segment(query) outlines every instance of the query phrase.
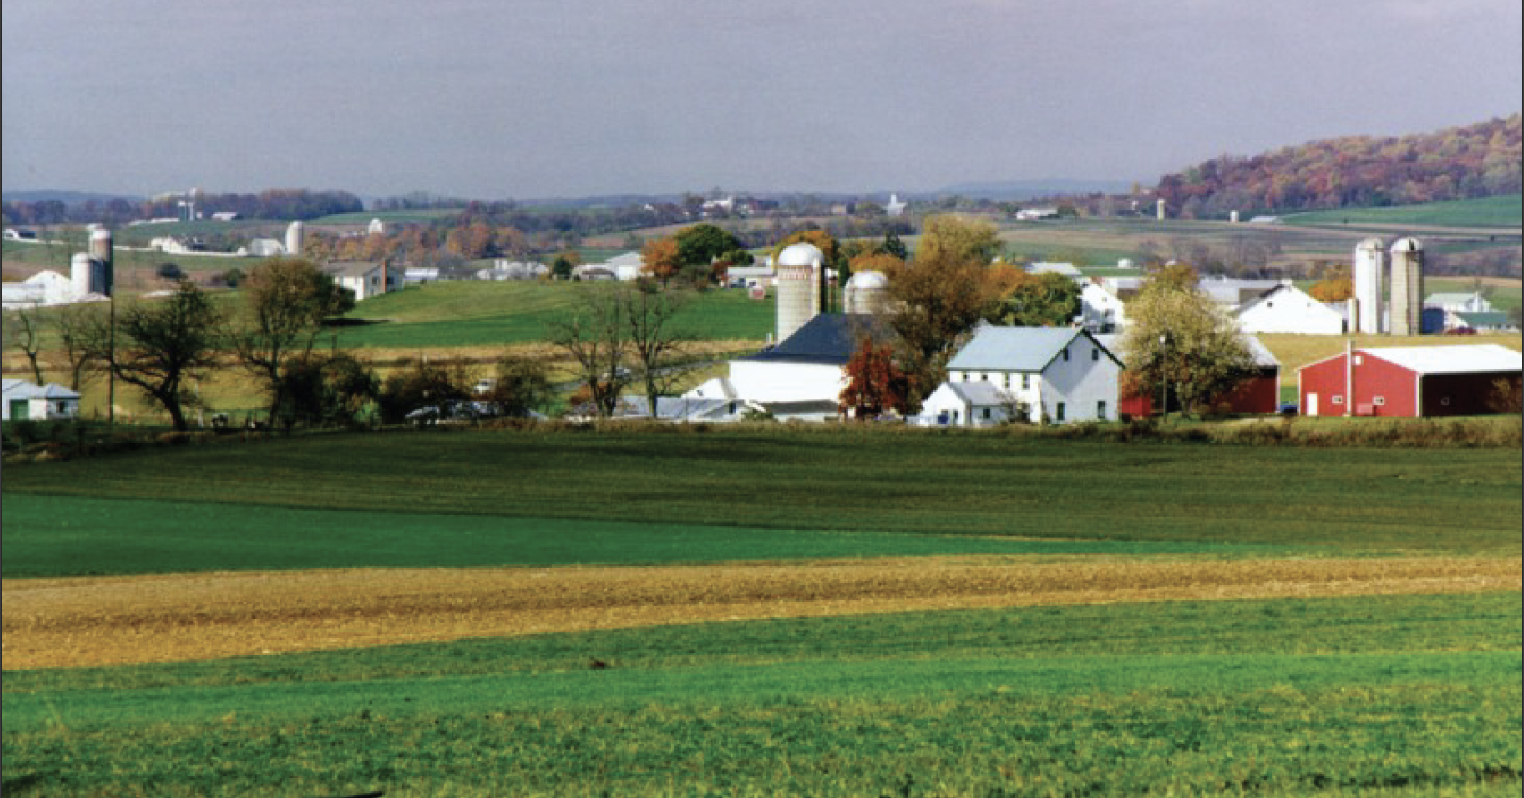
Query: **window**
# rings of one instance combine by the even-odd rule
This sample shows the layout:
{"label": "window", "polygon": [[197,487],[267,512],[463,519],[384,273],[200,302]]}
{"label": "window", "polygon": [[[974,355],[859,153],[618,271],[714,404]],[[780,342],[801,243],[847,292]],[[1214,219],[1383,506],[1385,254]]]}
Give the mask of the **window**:
{"label": "window", "polygon": [[965,382],[969,382],[969,376],[967,372],[963,372],[961,376],[961,381]]}
{"label": "window", "polygon": [[1446,396],[1440,399],[1441,406],[1450,406],[1450,397]]}
{"label": "window", "polygon": [[981,381],[983,381],[987,382],[989,377],[988,373],[984,373],[982,374],[981,375]]}
{"label": "window", "polygon": [[1060,402],[1056,404],[1055,415],[1055,420],[1062,423],[1065,419],[1065,409],[1066,411],[1065,403]]}
{"label": "window", "polygon": [[1030,377],[1031,375],[1027,373],[1023,373],[1021,386],[1024,391],[1030,389]]}
{"label": "window", "polygon": [[1384,396],[1377,396],[1373,398],[1373,404],[1376,406],[1385,406],[1385,401]]}
{"label": "window", "polygon": [[1011,385],[1011,375],[1008,373],[1003,373],[1003,387],[1008,390],[1010,389]]}
{"label": "window", "polygon": [[1097,418],[1103,420],[1107,419],[1106,406],[1106,401],[1097,401]]}
{"label": "window", "polygon": [[982,408],[982,418],[986,420],[991,419],[991,412],[990,408]]}
{"label": "window", "polygon": [[1062,352],[1064,362],[1068,362],[1070,359],[1070,353],[1067,347]]}
{"label": "window", "polygon": [[1099,361],[1100,357],[1100,349],[1091,349],[1092,361]]}
{"label": "window", "polygon": [[1363,356],[1357,353],[1354,357],[1353,362],[1355,366],[1363,365]]}
{"label": "window", "polygon": [[1335,405],[1342,405],[1344,399],[1343,395],[1333,395],[1331,399],[1331,403]]}

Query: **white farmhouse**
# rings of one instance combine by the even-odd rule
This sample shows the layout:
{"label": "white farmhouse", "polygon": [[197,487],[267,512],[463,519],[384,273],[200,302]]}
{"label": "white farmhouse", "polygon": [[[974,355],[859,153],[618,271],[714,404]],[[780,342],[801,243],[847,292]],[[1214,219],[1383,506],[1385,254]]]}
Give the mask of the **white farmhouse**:
{"label": "white farmhouse", "polygon": [[1429,295],[1424,302],[1425,308],[1436,307],[1449,312],[1482,313],[1494,311],[1492,303],[1479,292],[1471,293],[1437,293]]}
{"label": "white farmhouse", "polygon": [[356,303],[374,296],[400,290],[403,283],[404,272],[401,268],[378,262],[336,262],[324,266],[322,270],[331,275],[339,286],[353,292]]}
{"label": "white farmhouse", "polygon": [[644,269],[644,261],[642,253],[637,251],[630,251],[609,259],[602,265],[607,269],[613,272],[616,278],[621,281],[633,281],[640,277]]}
{"label": "white farmhouse", "polygon": [[925,425],[978,427],[993,426],[1010,420],[1018,409],[1010,394],[990,383],[982,382],[947,382],[942,384],[924,401],[918,423]]}
{"label": "white farmhouse", "polygon": [[1241,306],[1236,312],[1241,330],[1246,333],[1283,333],[1317,335],[1338,335],[1346,332],[1347,318],[1340,308],[1319,301],[1289,282],[1284,282]]}
{"label": "white farmhouse", "polygon": [[1121,362],[1087,330],[1072,328],[1007,327],[981,326],[969,343],[948,363],[948,383],[989,383],[1005,395],[1008,405],[1026,409],[1027,419],[1035,423],[1046,419],[1054,423],[1093,420],[1116,420]]}
{"label": "white farmhouse", "polygon": [[1084,284],[1080,294],[1082,324],[1087,328],[1095,332],[1109,333],[1126,326],[1128,322],[1126,314],[1126,305],[1124,301],[1101,284],[1093,281]]}
{"label": "white farmhouse", "polygon": [[62,386],[51,383],[41,386],[23,380],[7,378],[3,380],[3,397],[0,401],[0,411],[5,421],[40,420],[66,420],[78,418],[80,394]]}

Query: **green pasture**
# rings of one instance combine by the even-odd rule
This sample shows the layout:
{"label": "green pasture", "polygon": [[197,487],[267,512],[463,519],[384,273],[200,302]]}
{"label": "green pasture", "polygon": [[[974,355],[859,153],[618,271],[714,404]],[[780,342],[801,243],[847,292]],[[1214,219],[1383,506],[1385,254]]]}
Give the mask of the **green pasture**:
{"label": "green pasture", "polygon": [[[1160,541],[1327,547],[1331,550],[1519,551],[1521,525],[1520,466],[1516,448],[1333,448],[1106,442],[994,433],[776,426],[704,431],[703,427],[598,430],[429,430],[363,433],[152,449],[69,461],[7,465],[4,486],[7,503],[16,495],[134,499],[331,510],[887,533],[1013,536],[1069,540]],[[29,535],[7,518],[6,546]]]}
{"label": "green pasture", "polygon": [[[388,795],[686,795],[739,794],[1032,796],[1170,794],[1517,794],[1520,767],[1520,613],[1517,594],[1051,607],[732,623],[485,640],[153,666],[6,672],[5,792],[18,794],[337,795],[384,789]],[[613,667],[588,671],[594,657]]]}
{"label": "green pasture", "polygon": [[384,211],[361,211],[327,215],[305,222],[309,225],[343,225],[368,224],[373,218],[392,223],[426,223],[459,215],[464,212],[464,208],[447,208],[445,209],[423,209]]}
{"label": "green pasture", "polygon": [[[186,272],[221,272],[235,267],[246,273],[261,262],[262,258],[173,254],[156,251],[131,250],[118,247],[114,253],[114,266],[118,273],[118,286],[125,290],[141,288],[147,290],[169,286],[168,281],[159,281],[148,276],[135,277],[122,273],[130,269],[150,272],[165,263],[174,263]],[[7,240],[3,242],[3,259],[6,264],[51,269],[68,275],[73,254],[86,251],[86,246],[69,243],[49,244],[26,243]]]}
{"label": "green pasture", "polygon": [[108,499],[6,493],[3,574],[6,578],[238,570],[374,567],[426,567],[614,565],[964,554],[1126,555],[1189,554],[1240,556],[1298,551],[1266,546],[1185,542],[1025,540],[898,533],[832,532],[728,526],[484,515],[265,508],[253,514],[219,503]]}
{"label": "green pasture", "polygon": [[[565,320],[578,304],[578,292],[590,287],[575,283],[461,281],[431,283],[359,302],[347,319],[372,323],[335,327],[340,346],[391,348],[469,346],[487,346],[547,340],[549,323]],[[677,324],[695,340],[761,340],[774,330],[775,318],[774,300],[754,301],[739,289],[717,289],[694,295],[677,320]]]}
{"label": "green pasture", "polygon": [[1524,196],[1514,194],[1483,198],[1376,208],[1349,208],[1286,214],[1282,218],[1285,223],[1293,225],[1341,225],[1380,224],[1450,227],[1483,227],[1518,228],[1524,221]]}

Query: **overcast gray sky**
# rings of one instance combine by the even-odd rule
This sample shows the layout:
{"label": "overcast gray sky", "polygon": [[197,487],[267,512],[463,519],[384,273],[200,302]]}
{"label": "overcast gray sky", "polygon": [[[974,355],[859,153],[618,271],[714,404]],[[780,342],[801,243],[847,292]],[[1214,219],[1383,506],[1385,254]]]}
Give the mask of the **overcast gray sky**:
{"label": "overcast gray sky", "polygon": [[198,186],[214,192],[284,187],[343,189],[370,196],[420,190],[478,199],[696,190],[925,190],[956,182],[1063,177],[1144,181],[1221,153],[1248,154],[1331,135],[1416,133],[1514,113],[1521,105],[1521,3],[1517,0],[794,0],[605,0],[265,0],[5,0],[0,9],[3,37],[3,187],[8,190],[51,188],[146,194]]}

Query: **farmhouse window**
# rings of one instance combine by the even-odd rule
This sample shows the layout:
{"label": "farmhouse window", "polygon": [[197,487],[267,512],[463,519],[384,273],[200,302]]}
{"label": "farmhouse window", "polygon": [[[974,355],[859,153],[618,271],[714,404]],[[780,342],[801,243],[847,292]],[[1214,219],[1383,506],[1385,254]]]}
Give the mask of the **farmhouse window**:
{"label": "farmhouse window", "polygon": [[984,373],[982,374],[981,375],[981,381],[983,381],[987,382],[989,377],[988,373]]}
{"label": "farmhouse window", "polygon": [[1060,402],[1056,404],[1055,419],[1059,422],[1063,422],[1065,419],[1065,403]]}
{"label": "farmhouse window", "polygon": [[986,420],[991,419],[991,412],[990,408],[982,408],[982,418]]}
{"label": "farmhouse window", "polygon": [[1008,373],[1003,373],[1003,387],[1008,390],[1011,386],[1011,375]]}
{"label": "farmhouse window", "polygon": [[1092,357],[1092,361],[1099,361],[1099,349],[1092,349],[1091,352]]}
{"label": "farmhouse window", "polygon": [[1063,360],[1067,363],[1070,359],[1070,353],[1067,347],[1063,351]]}
{"label": "farmhouse window", "polygon": [[1106,410],[1106,401],[1097,401],[1097,418],[1104,421],[1107,417]]}
{"label": "farmhouse window", "polygon": [[1333,395],[1331,399],[1332,404],[1337,405],[1342,405],[1344,399],[1343,395]]}
{"label": "farmhouse window", "polygon": [[1027,373],[1022,373],[1022,389],[1026,390],[1030,389],[1030,377],[1031,375]]}

